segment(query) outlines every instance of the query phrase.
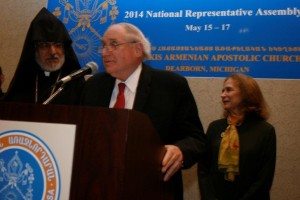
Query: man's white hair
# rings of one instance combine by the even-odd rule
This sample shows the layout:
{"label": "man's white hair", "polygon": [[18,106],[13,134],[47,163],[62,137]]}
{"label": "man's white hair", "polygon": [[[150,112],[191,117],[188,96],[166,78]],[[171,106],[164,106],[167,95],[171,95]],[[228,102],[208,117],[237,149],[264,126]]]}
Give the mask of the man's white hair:
{"label": "man's white hair", "polygon": [[151,56],[151,44],[140,29],[134,25],[129,23],[122,22],[122,23],[115,24],[113,25],[118,25],[122,27],[126,30],[128,35],[126,36],[127,38],[128,39],[132,41],[141,43],[143,47],[143,59],[145,60],[150,58]]}

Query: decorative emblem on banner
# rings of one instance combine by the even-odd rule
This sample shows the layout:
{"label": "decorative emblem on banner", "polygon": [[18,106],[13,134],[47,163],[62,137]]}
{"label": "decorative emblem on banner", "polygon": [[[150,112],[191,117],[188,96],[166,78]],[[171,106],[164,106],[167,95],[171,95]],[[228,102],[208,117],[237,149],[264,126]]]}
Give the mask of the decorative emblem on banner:
{"label": "decorative emblem on banner", "polygon": [[92,0],[61,0],[58,2],[52,1],[48,3],[48,7],[53,8],[53,14],[62,20],[68,29],[71,36],[73,40],[73,47],[82,65],[83,65],[92,60],[96,62],[100,60],[100,54],[99,50],[100,42],[103,33],[107,26],[114,22],[119,14],[118,8],[116,4],[118,2],[115,0],[108,0],[104,1]]}
{"label": "decorative emblem on banner", "polygon": [[59,199],[60,193],[60,176],[56,161],[51,151],[45,143],[45,142],[33,134],[23,131],[8,131],[0,134],[0,199],[11,199],[34,200],[48,199],[55,200]]}

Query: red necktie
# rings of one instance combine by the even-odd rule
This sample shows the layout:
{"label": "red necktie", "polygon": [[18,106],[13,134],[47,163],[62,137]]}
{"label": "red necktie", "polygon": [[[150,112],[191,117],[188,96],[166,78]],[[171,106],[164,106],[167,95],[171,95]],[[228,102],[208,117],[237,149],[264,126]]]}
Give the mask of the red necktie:
{"label": "red necktie", "polygon": [[115,102],[114,108],[118,108],[123,109],[125,106],[125,99],[124,95],[125,85],[126,87],[125,83],[122,83],[122,82],[118,84],[119,91],[117,97],[116,104]]}

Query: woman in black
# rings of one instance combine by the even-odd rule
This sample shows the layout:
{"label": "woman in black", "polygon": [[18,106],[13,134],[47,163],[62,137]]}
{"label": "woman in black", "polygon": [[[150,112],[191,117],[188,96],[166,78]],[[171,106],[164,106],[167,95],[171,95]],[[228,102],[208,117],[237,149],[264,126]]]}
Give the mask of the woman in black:
{"label": "woman in black", "polygon": [[276,156],[276,139],[274,127],[266,121],[269,115],[266,103],[259,87],[254,79],[241,74],[235,74],[226,78],[224,82],[221,97],[224,110],[224,118],[212,122],[209,126],[207,132],[208,143],[206,160],[199,166],[198,171],[201,199],[210,200],[266,200],[270,199],[270,191],[274,175]]}

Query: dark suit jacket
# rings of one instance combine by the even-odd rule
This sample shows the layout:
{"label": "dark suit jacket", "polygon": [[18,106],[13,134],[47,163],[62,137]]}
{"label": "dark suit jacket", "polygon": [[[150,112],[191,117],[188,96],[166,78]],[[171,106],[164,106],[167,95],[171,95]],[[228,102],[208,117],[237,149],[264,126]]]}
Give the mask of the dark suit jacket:
{"label": "dark suit jacket", "polygon": [[[186,168],[190,167],[197,161],[204,150],[205,142],[205,137],[202,125],[199,118],[196,104],[187,82],[185,78],[173,73],[161,70],[157,70],[143,64],[142,70],[138,85],[133,109],[144,113],[148,115],[161,138],[164,144],[175,144],[182,150],[184,157],[184,167]],[[114,87],[115,78],[106,73],[102,73],[94,76],[87,81],[82,97],[81,102],[83,105],[108,107],[110,102],[111,95]],[[176,196],[180,199],[182,199],[182,184],[181,171],[173,177],[171,181],[178,192]]]}

